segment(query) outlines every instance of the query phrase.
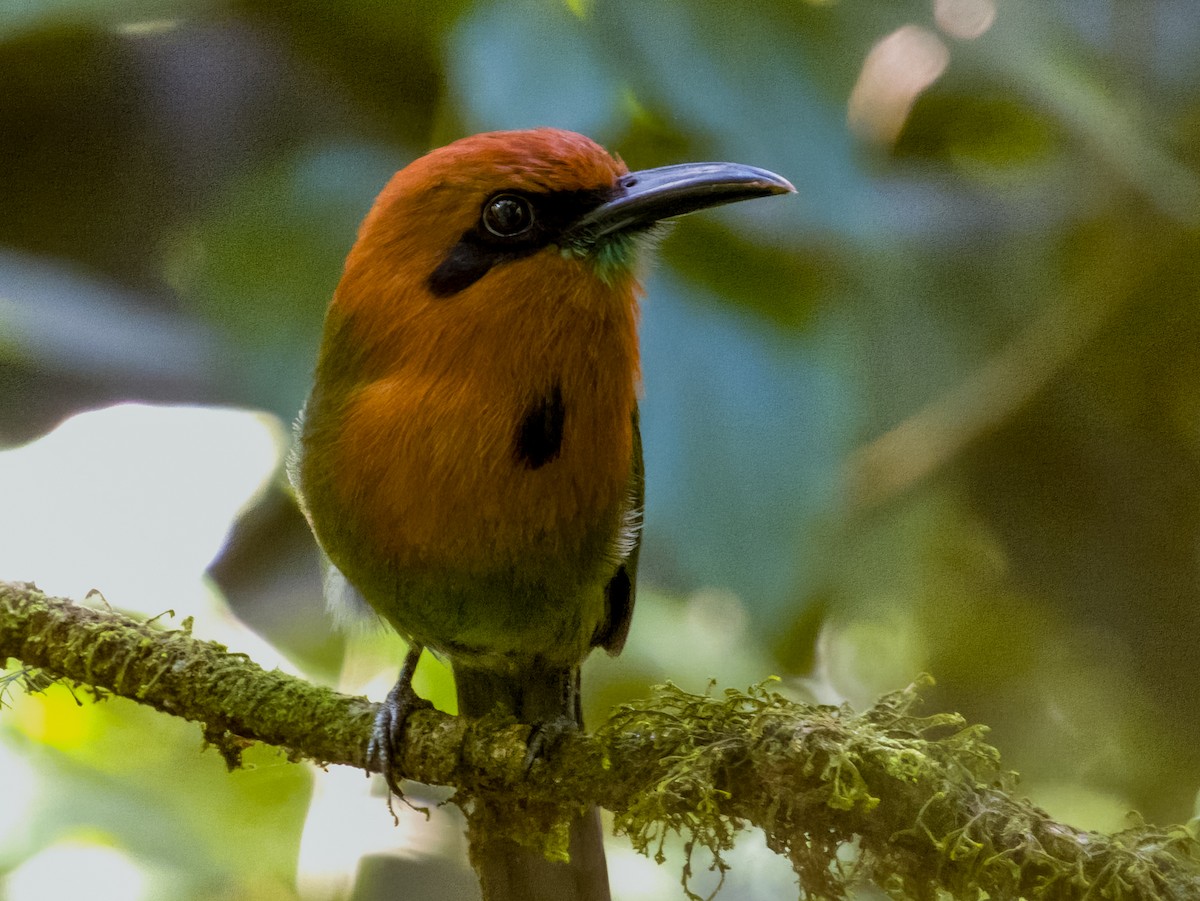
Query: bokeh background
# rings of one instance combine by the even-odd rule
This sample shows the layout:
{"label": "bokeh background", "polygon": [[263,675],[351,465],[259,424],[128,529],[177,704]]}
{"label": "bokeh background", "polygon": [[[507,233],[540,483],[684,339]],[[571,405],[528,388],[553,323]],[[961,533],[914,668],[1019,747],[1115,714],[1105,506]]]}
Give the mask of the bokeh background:
{"label": "bokeh background", "polygon": [[[1200,7],[1192,0],[766,0],[748,5],[712,0],[339,0],[6,0],[0,4],[0,446],[0,576],[178,622],[316,681],[382,696],[403,653],[396,639],[370,632],[335,635],[323,614],[315,550],[280,473],[291,421],[306,393],[324,308],[362,215],[390,173],[429,148],[475,131],[549,124],[587,132],[638,168],[708,158],[758,164],[790,177],[799,195],[712,211],[680,222],[662,248],[643,312],[647,515],[638,616],[624,657],[590,661],[585,679],[590,719],[661,680],[743,686],[776,673],[796,696],[863,705],[926,670],[939,680],[926,703],[985,723],[1030,798],[1076,826],[1118,830],[1135,814],[1164,823],[1190,818],[1200,773],[1200,311]],[[193,725],[59,686],[34,697],[9,689],[0,712],[0,898],[269,899],[469,898],[474,890],[453,808],[388,817],[378,786],[356,773],[316,770],[255,748],[248,769],[229,775]],[[661,868],[612,840],[614,890],[622,900],[680,897],[678,848]],[[738,849],[724,898],[792,897],[791,873],[750,834]],[[452,705],[449,675],[427,661],[421,690]]]}

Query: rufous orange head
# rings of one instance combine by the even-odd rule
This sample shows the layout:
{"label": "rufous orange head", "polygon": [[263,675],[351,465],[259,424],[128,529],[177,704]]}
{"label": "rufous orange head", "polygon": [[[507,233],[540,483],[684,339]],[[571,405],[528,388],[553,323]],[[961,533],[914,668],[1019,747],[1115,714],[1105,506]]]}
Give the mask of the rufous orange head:
{"label": "rufous orange head", "polygon": [[[505,315],[515,311],[496,307],[495,275],[504,269],[508,298],[519,302],[522,286],[536,273],[538,294],[554,293],[557,278],[578,279],[580,266],[622,294],[633,288],[641,241],[659,221],[705,207],[794,189],[777,175],[752,167],[721,163],[687,164],[634,173],[590,138],[571,132],[543,127],[535,130],[486,133],[465,138],[433,151],[398,172],[380,194],[360,230],[335,301],[351,310],[366,302],[373,306],[371,320],[382,315],[390,300],[408,305],[410,315],[427,304],[445,313],[439,299],[456,296],[459,313],[476,315],[469,298],[488,293],[491,313]],[[563,284],[568,302],[576,293]]]}

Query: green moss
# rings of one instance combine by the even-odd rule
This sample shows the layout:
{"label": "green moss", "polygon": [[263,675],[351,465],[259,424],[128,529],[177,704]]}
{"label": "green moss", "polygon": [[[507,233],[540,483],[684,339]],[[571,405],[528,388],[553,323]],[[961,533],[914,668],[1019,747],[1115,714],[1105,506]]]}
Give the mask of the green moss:
{"label": "green moss", "polygon": [[[1200,846],[1191,826],[1163,830],[1142,826],[1110,837],[1057,824],[1041,810],[1015,798],[1016,775],[1000,770],[998,752],[985,741],[986,730],[950,713],[922,717],[915,712],[919,691],[933,682],[925,677],[906,689],[887,696],[865,714],[855,714],[846,707],[799,705],[763,684],[744,692],[692,694],[666,684],[649,703],[623,707],[597,734],[614,759],[613,770],[648,784],[621,789],[629,804],[616,811],[616,826],[638,850],[661,861],[664,840],[672,831],[686,839],[685,886],[691,875],[691,851],[704,848],[722,873],[736,834],[750,825],[761,827],[772,850],[788,857],[808,898],[844,899],[852,883],[869,879],[897,899],[1099,899],[1192,899],[1200,896]],[[636,739],[637,759],[625,758],[621,748]]]}

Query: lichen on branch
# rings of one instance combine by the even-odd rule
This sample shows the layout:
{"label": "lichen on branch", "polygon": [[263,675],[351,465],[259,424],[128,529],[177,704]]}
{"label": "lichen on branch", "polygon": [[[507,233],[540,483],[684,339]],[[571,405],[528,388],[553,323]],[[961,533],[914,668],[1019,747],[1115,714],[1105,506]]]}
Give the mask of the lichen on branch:
{"label": "lichen on branch", "polygon": [[[855,881],[872,880],[895,899],[1028,899],[1032,901],[1192,901],[1200,897],[1200,844],[1193,824],[1164,828],[1142,825],[1110,836],[1066,827],[1015,794],[1016,778],[1001,768],[998,752],[984,741],[984,730],[953,714],[918,715],[920,681],[862,711],[793,702],[766,683],[746,691],[694,694],[666,684],[648,700],[621,706],[594,734],[569,736],[526,775],[523,765],[528,727],[497,717],[470,722],[427,709],[413,714],[399,768],[408,779],[456,786],[455,800],[470,811],[478,798],[491,797],[541,814],[542,834],[512,837],[560,855],[563,832],[553,822],[595,802],[614,812],[616,828],[640,851],[660,857],[664,838],[678,832],[689,847],[686,887],[692,849],[706,849],[720,870],[737,833],[749,826],[761,828],[771,849],[789,858],[806,898],[841,899]],[[290,757],[373,769],[365,754],[376,706],[363,698],[348,697],[282,673],[269,672],[218,644],[196,640],[186,626],[176,631],[45,595],[29,584],[0,582],[0,664],[8,657],[46,673],[201,723],[205,735],[234,767],[246,742],[260,741],[284,748]]]}

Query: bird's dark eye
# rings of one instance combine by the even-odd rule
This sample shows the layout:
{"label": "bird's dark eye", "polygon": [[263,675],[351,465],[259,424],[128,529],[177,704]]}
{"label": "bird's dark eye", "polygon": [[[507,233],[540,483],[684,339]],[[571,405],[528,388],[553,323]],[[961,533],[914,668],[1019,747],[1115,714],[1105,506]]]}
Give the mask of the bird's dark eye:
{"label": "bird's dark eye", "polygon": [[513,194],[500,194],[490,199],[483,208],[482,223],[487,230],[494,235],[504,238],[516,237],[530,230],[534,223],[533,208],[527,198]]}

